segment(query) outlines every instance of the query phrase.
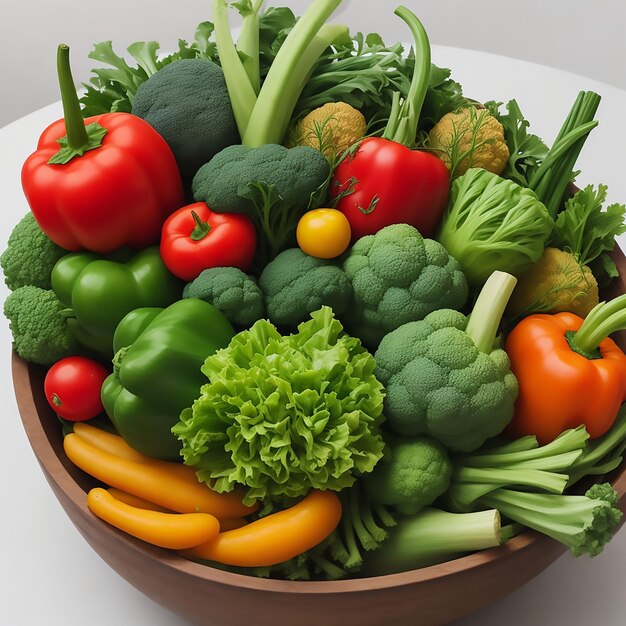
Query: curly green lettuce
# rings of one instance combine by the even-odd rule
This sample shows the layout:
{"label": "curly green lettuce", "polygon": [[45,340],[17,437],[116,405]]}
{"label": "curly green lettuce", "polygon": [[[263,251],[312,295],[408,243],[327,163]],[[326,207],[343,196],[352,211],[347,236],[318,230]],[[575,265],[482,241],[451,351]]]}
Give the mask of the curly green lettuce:
{"label": "curly green lettuce", "polygon": [[382,456],[384,445],[380,432],[384,394],[382,384],[374,377],[375,361],[357,339],[347,335],[328,306],[311,314],[311,320],[300,324],[297,333],[283,337],[268,320],[259,320],[251,328],[236,335],[228,347],[207,358],[201,370],[210,381],[201,388],[201,396],[181,414],[180,421],[172,430],[181,440],[184,463],[197,469],[197,477],[218,492],[228,492],[241,485],[247,490],[244,500],[248,505],[262,499],[265,503],[280,502],[306,494],[312,488],[338,491],[354,484],[357,478],[371,471]]}

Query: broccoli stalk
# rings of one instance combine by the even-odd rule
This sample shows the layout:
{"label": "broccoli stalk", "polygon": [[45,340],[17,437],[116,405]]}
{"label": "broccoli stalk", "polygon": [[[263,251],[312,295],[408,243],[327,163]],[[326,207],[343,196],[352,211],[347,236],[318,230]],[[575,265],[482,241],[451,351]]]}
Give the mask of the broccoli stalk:
{"label": "broccoli stalk", "polygon": [[343,513],[341,522],[328,541],[328,548],[331,558],[338,563],[340,567],[352,572],[359,571],[364,561],[363,552],[370,552],[378,549],[390,537],[387,529],[395,526],[397,522],[387,508],[379,504],[374,504],[363,490],[358,485],[348,490],[340,492]]}
{"label": "broccoli stalk", "polygon": [[623,405],[612,427],[604,436],[589,442],[581,454],[570,467],[568,473],[569,477],[568,486],[573,485],[585,476],[594,475],[604,475],[614,470],[622,463],[624,451],[626,450],[626,405]]}
{"label": "broccoli stalk", "polygon": [[532,493],[502,489],[493,491],[482,498],[482,504],[496,508],[504,515],[526,526],[551,537],[570,548],[575,557],[587,553],[593,557],[601,553],[604,547],[610,540],[623,514],[617,507],[617,495],[609,483],[593,485],[584,495],[559,495],[540,493]]}
{"label": "broccoli stalk", "polygon": [[425,99],[429,84],[431,68],[431,52],[428,36],[423,26],[417,17],[405,7],[398,7],[394,13],[405,21],[411,30],[416,44],[415,61],[415,67],[409,92],[405,100],[401,101],[399,92],[394,93],[391,112],[383,137],[411,148],[415,146],[418,125],[422,107]]}
{"label": "broccoli stalk", "polygon": [[534,436],[524,437],[510,444],[480,451],[457,458],[452,486],[445,496],[455,510],[470,511],[479,499],[495,489],[518,485],[561,495],[568,481],[567,471],[582,454],[589,436],[583,426],[574,429],[566,431],[549,444],[539,447],[537,440]]}
{"label": "broccoli stalk", "polygon": [[[617,495],[609,484],[595,485],[584,495],[561,495],[568,482],[570,469],[576,467],[576,462],[586,456],[593,464],[598,458],[586,448],[588,436],[583,426],[565,432],[548,445],[538,447],[535,437],[525,437],[515,442],[457,459],[457,466],[451,487],[446,495],[447,504],[455,511],[465,512],[475,508],[492,507],[514,522],[541,532],[568,546],[576,557],[586,552],[593,556],[599,554],[610,539],[622,515],[616,507]],[[602,452],[610,453],[623,439],[624,434],[620,426]],[[578,474],[585,473],[585,465],[578,465]]]}
{"label": "broccoli stalk", "polygon": [[502,541],[499,512],[495,509],[469,513],[453,513],[429,507],[414,516],[400,519],[397,526],[392,532],[390,538],[376,551],[367,555],[360,576],[380,576],[424,567],[456,558],[466,553],[498,546]]}
{"label": "broccoli stalk", "polygon": [[481,290],[469,317],[465,332],[473,341],[479,351],[488,354],[493,350],[499,325],[511,295],[518,280],[513,276],[505,272],[495,271],[490,276]]}

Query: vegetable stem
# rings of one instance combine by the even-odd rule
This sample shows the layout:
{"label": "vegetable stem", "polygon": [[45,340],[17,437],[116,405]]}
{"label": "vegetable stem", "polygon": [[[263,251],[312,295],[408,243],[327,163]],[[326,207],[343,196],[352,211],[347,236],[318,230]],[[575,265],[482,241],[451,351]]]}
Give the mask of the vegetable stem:
{"label": "vegetable stem", "polygon": [[592,310],[579,329],[570,340],[570,346],[578,352],[585,353],[592,353],[599,348],[600,343],[615,331],[626,329],[626,294],[625,294],[614,299],[608,303],[602,303],[598,305]]}
{"label": "vegetable stem", "polygon": [[485,353],[490,353],[493,349],[499,325],[505,309],[517,282],[515,277],[505,272],[494,271],[484,285],[477,299],[467,324],[466,333],[474,342],[478,350]]}
{"label": "vegetable stem", "polygon": [[600,96],[593,92],[580,92],[577,97],[548,155],[531,176],[528,185],[547,208],[552,218],[556,218],[568,185],[575,177],[574,167],[589,133],[597,124],[593,119],[600,102]]}
{"label": "vegetable stem", "polygon": [[297,22],[285,40],[271,66],[250,117],[243,139],[243,144],[252,147],[270,143],[281,143],[299,96],[303,89],[309,74],[321,54],[337,37],[340,33],[335,27],[321,31],[323,24],[341,3],[342,0],[314,0]]}
{"label": "vegetable stem", "polygon": [[386,128],[383,137],[411,148],[415,146],[418,124],[429,83],[431,67],[431,54],[430,45],[427,33],[419,19],[406,7],[400,6],[393,12],[409,26],[415,41],[415,66],[410,88],[406,100],[400,103],[394,100],[391,114]]}
{"label": "vegetable stem", "polygon": [[75,150],[79,150],[88,144],[89,140],[83,119],[78,98],[73,80],[69,59],[69,47],[65,44],[59,44],[57,52],[57,69],[67,136],[68,146]]}
{"label": "vegetable stem", "polygon": [[242,13],[242,24],[239,38],[236,46],[239,53],[243,58],[242,62],[249,79],[251,85],[257,95],[260,90],[260,68],[259,47],[260,31],[259,33],[260,17],[260,12],[265,0],[253,0],[250,5],[250,9]]}
{"label": "vegetable stem", "polygon": [[212,5],[215,30],[215,40],[230,99],[240,136],[244,136],[257,99],[256,93],[234,43],[231,33],[226,4],[225,0],[213,0]]}

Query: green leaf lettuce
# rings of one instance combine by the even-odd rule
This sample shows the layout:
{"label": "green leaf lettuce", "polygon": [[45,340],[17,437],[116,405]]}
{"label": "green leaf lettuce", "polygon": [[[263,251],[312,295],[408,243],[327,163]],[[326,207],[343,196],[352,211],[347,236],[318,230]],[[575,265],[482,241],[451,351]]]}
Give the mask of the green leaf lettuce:
{"label": "green leaf lettuce", "polygon": [[382,421],[383,387],[374,376],[375,361],[358,340],[347,335],[329,307],[321,307],[291,335],[283,337],[268,320],[259,320],[251,328],[236,335],[228,346],[207,359],[201,371],[210,379],[191,408],[185,409],[173,431],[183,443],[182,453],[186,464],[196,468],[198,477],[219,492],[228,492],[241,484],[248,489],[244,501],[249,504],[258,500],[279,501],[302,496],[311,488],[338,490],[351,486],[359,476],[371,471],[381,457],[384,445],[378,429]]}

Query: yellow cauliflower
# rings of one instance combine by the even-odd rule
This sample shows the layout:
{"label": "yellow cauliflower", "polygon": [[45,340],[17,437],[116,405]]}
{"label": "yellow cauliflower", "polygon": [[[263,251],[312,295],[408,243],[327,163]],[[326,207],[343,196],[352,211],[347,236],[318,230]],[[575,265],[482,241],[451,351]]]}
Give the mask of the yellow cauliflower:
{"label": "yellow cauliflower", "polygon": [[336,103],[328,103],[312,111],[298,122],[293,133],[291,145],[296,146],[308,146],[317,149],[330,159],[338,157],[347,149],[364,136],[366,131],[366,120],[360,112],[347,103],[338,102]]}
{"label": "yellow cauliflower", "polygon": [[550,247],[545,249],[541,258],[529,271],[520,278],[507,307],[507,312],[514,317],[534,313],[546,313],[569,312],[585,317],[599,301],[598,284],[589,267],[580,265],[572,253]]}
{"label": "yellow cauliflower", "polygon": [[462,175],[470,168],[482,168],[499,176],[505,168],[510,155],[505,139],[503,125],[486,109],[480,109],[471,106],[444,115],[429,133],[429,145],[447,165],[453,177]]}

